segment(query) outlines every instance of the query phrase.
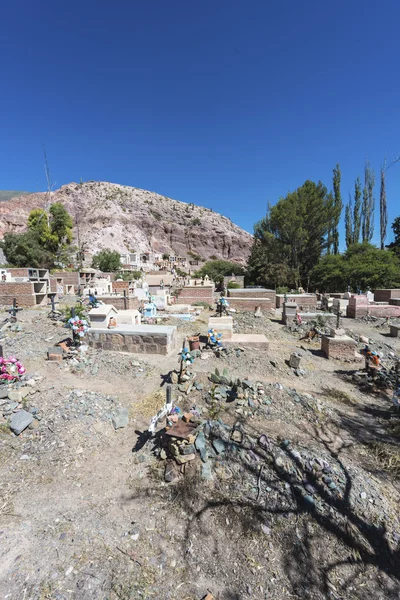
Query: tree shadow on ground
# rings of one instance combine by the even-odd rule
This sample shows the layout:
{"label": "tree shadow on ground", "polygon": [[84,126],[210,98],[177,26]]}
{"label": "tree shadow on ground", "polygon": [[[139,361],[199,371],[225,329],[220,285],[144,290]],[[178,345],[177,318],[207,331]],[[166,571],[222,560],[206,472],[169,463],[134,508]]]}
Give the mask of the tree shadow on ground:
{"label": "tree shadow on ground", "polygon": [[[260,532],[260,527],[274,520],[284,524],[284,533],[279,541],[281,548],[281,567],[294,597],[347,599],[352,598],[370,600],[379,598],[396,599],[400,598],[400,548],[394,546],[384,525],[372,523],[356,508],[352,496],[353,480],[340,454],[348,447],[344,442],[333,446],[330,431],[314,428],[312,436],[315,443],[321,448],[340,474],[344,486],[339,490],[329,489],[318,472],[291,447],[266,439],[262,446],[254,442],[246,449],[240,444],[229,443],[224,460],[225,467],[238,476],[230,479],[229,490],[217,484],[212,491],[198,476],[187,477],[168,487],[161,488],[164,500],[169,493],[175,509],[187,516],[184,540],[186,568],[193,568],[191,549],[194,540],[203,538],[205,546],[213,549],[207,559],[229,573],[233,566],[226,559],[225,545],[218,541],[224,530],[227,538],[235,538],[238,552],[245,552],[246,545],[243,541]],[[245,593],[242,582],[236,582],[232,572],[232,581],[219,597],[223,600],[242,598]],[[139,490],[127,502],[133,499],[154,498],[154,487]],[[260,432],[246,422],[246,433],[254,439]],[[334,547],[331,553],[324,551],[329,546]],[[355,588],[351,596],[348,592],[349,586]],[[370,583],[371,569],[375,581]],[[168,500],[165,505],[168,511]]]}

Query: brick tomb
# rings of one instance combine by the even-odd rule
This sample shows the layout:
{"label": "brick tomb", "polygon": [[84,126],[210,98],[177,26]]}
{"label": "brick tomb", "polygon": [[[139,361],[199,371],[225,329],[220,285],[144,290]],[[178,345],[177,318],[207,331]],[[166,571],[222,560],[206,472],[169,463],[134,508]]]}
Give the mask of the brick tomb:
{"label": "brick tomb", "polygon": [[333,358],[341,360],[356,360],[356,349],[357,345],[355,340],[345,334],[345,330],[337,330],[331,329],[330,335],[323,335],[321,341],[321,349],[328,359]]}

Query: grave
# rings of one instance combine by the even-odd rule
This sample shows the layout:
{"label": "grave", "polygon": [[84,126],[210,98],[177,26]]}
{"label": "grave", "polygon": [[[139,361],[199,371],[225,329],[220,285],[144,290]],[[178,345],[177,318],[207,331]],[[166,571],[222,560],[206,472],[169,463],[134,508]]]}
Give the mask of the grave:
{"label": "grave", "polygon": [[224,336],[222,339],[223,346],[236,348],[240,347],[255,348],[259,350],[269,350],[269,341],[264,334],[232,334],[232,337],[229,339],[224,339]]}
{"label": "grave", "polygon": [[146,318],[156,318],[157,308],[155,304],[156,303],[150,302],[149,303],[145,303],[143,309],[143,316]]}
{"label": "grave", "polygon": [[317,309],[317,298],[316,294],[276,294],[276,308],[281,308],[285,301],[295,303],[299,306],[300,310],[305,310],[309,311]]}
{"label": "grave", "polygon": [[341,360],[356,360],[356,350],[357,344],[354,339],[346,335],[341,335],[344,330],[336,330],[332,329],[329,335],[323,335],[321,339],[321,349],[328,359],[333,358]]}
{"label": "grave", "polygon": [[[347,317],[354,318],[363,317],[369,315],[379,318],[394,317],[400,317],[400,306],[384,303],[379,303],[377,299],[379,291],[384,292],[385,290],[377,290],[375,294],[375,302],[371,303],[368,299],[367,295],[365,294],[350,297],[346,313]],[[394,291],[394,290],[386,290],[389,292]]]}
{"label": "grave", "polygon": [[90,310],[89,314],[91,329],[101,329],[108,328],[109,323],[111,318],[117,318],[118,312],[113,306],[104,304]]}
{"label": "grave", "polygon": [[117,317],[116,317],[118,325],[123,325],[127,324],[140,325],[141,323],[141,313],[137,310],[123,310],[119,311]]}
{"label": "grave", "polygon": [[222,317],[210,317],[208,324],[208,330],[213,329],[217,331],[218,333],[222,333],[224,342],[228,340],[232,339],[233,333],[233,321],[232,317],[228,316],[224,316]]}
{"label": "grave", "polygon": [[119,325],[114,329],[110,330],[106,328],[102,329],[89,330],[87,337],[89,345],[97,349],[109,350],[145,354],[153,354],[168,355],[176,348],[177,340],[177,332],[176,327],[172,326],[123,324],[125,325]]}

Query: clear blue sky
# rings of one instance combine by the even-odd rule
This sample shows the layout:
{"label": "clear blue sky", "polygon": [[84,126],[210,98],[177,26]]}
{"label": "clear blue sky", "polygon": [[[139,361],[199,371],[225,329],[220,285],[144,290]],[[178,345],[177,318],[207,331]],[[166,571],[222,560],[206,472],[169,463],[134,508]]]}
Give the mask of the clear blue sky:
{"label": "clear blue sky", "polygon": [[[139,1],[70,0],[66,2],[21,0],[1,4],[0,189],[44,190],[43,144],[47,151],[52,178],[57,187],[70,181],[103,180],[144,188],[178,199],[211,207],[252,232],[253,223],[264,215],[267,202],[273,202],[308,179],[321,180],[331,188],[332,169],[338,161],[342,170],[342,192],[346,201],[356,176],[362,176],[365,158],[370,159],[377,173],[385,155],[390,159],[400,153],[400,76],[400,2],[396,0],[336,0],[332,2],[317,0],[274,2],[265,0]],[[399,212],[400,163],[388,172],[389,223]]]}

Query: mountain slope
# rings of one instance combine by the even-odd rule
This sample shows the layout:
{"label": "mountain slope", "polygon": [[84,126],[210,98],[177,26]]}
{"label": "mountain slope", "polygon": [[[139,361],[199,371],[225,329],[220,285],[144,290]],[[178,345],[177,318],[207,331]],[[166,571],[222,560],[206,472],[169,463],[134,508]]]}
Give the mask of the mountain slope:
{"label": "mountain slope", "polygon": [[[170,199],[150,191],[104,182],[87,182],[82,184],[70,183],[51,193],[51,202],[62,202],[75,220],[75,237],[79,228],[79,238],[87,251],[94,253],[103,248],[109,248],[120,252],[135,251],[148,251],[172,253],[182,256],[199,255],[203,260],[215,256],[244,264],[250,253],[253,237],[247,232],[235,225],[227,218],[209,209]],[[46,201],[46,193],[36,193],[13,198],[0,204],[0,238],[7,232],[20,232],[26,230],[26,221],[31,209],[44,206]]]}
{"label": "mountain slope", "polygon": [[6,201],[12,199],[12,198],[24,195],[29,195],[30,193],[31,192],[20,191],[4,190],[0,190],[0,202]]}

